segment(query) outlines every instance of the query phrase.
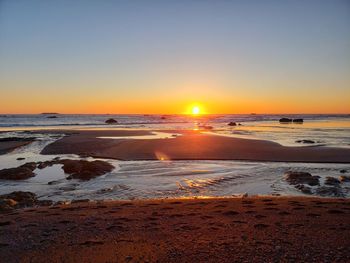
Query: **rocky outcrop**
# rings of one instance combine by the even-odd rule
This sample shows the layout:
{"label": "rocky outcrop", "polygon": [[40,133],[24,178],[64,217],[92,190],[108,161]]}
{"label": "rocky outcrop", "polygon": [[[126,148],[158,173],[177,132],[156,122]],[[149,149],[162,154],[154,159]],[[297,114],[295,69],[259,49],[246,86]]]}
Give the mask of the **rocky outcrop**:
{"label": "rocky outcrop", "polygon": [[36,168],[36,163],[32,162],[28,163],[27,163],[16,168],[9,168],[0,170],[0,179],[11,180],[24,180],[35,176],[35,173],[33,172]]}
{"label": "rocky outcrop", "polygon": [[281,123],[294,123],[301,124],[305,121],[303,119],[299,118],[295,119],[287,118],[282,118],[278,121]]}
{"label": "rocky outcrop", "polygon": [[289,118],[282,118],[278,121],[281,123],[291,123],[293,120]]}
{"label": "rocky outcrop", "polygon": [[36,206],[46,206],[51,205],[54,203],[50,200],[38,200],[36,195],[34,193],[28,192],[18,191],[13,192],[8,194],[0,195],[0,212],[8,211],[11,210],[19,208],[29,207]]}
{"label": "rocky outcrop", "polygon": [[285,177],[286,181],[293,185],[303,184],[307,184],[311,186],[319,185],[319,176],[313,176],[309,173],[305,172],[294,172],[290,171],[290,172],[285,173]]}
{"label": "rocky outcrop", "polygon": [[302,184],[299,184],[294,187],[299,190],[305,194],[312,194],[311,187],[306,186]]}
{"label": "rocky outcrop", "polygon": [[298,119],[293,119],[293,123],[303,123],[304,121],[304,120],[300,118]]}
{"label": "rocky outcrop", "polygon": [[11,210],[16,208],[27,207],[35,205],[38,201],[35,194],[28,192],[17,191],[9,194],[1,195],[0,198],[0,211],[4,211]]}
{"label": "rocky outcrop", "polygon": [[228,126],[236,126],[237,125],[236,122],[230,122],[229,121]]}
{"label": "rocky outcrop", "polygon": [[62,169],[63,169],[65,173],[71,175],[66,179],[72,179],[89,180],[95,177],[97,177],[105,174],[112,171],[115,167],[107,162],[98,160],[89,162],[90,161],[80,160],[64,160],[60,162],[64,164],[63,165]]}
{"label": "rocky outcrop", "polygon": [[350,182],[350,176],[347,176],[343,175],[339,177],[340,182],[343,182],[341,183],[346,182]]}
{"label": "rocky outcrop", "polygon": [[339,197],[343,197],[343,194],[341,188],[336,186],[322,186],[316,189],[316,194],[320,195],[321,196],[330,196]]}
{"label": "rocky outcrop", "polygon": [[305,140],[300,140],[294,141],[297,143],[309,144],[313,144],[316,142],[312,140],[307,140],[303,139]]}
{"label": "rocky outcrop", "polygon": [[118,121],[112,118],[109,119],[104,122],[107,124],[117,124],[118,122]]}
{"label": "rocky outcrop", "polygon": [[41,169],[51,166],[55,164],[63,164],[62,168],[66,174],[70,174],[66,179],[72,179],[89,180],[96,177],[100,176],[112,171],[115,167],[109,163],[101,160],[91,161],[82,160],[58,159],[57,158],[51,161],[47,161],[38,163],[38,168]]}
{"label": "rocky outcrop", "polygon": [[324,184],[327,185],[332,185],[337,186],[341,183],[340,182],[337,178],[331,177],[326,177],[325,180]]}

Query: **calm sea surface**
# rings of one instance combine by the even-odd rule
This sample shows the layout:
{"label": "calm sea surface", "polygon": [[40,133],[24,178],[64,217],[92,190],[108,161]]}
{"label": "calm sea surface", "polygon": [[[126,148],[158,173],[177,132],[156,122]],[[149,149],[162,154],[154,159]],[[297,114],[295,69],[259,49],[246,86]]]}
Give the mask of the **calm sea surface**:
{"label": "calm sea surface", "polygon": [[[341,170],[347,170],[349,176],[350,168],[349,164],[279,163],[269,162],[213,161],[129,161],[107,160],[117,168],[113,172],[86,182],[77,180],[66,180],[66,176],[59,165],[35,171],[36,176],[24,181],[14,181],[0,180],[0,194],[8,193],[14,191],[30,191],[36,193],[41,199],[64,200],[87,198],[92,200],[113,199],[156,198],[204,196],[206,197],[239,195],[245,193],[251,194],[288,195],[304,195],[300,191],[286,183],[284,176],[285,171],[306,171],[319,176],[322,187],[325,177],[330,176],[338,178]],[[271,140],[289,146],[309,146],[309,144],[299,144],[296,140],[314,140],[314,145],[342,147],[350,147],[350,115],[210,115],[197,117],[181,115],[56,115],[41,115],[0,115],[0,137],[21,137],[34,136],[38,139],[33,143],[5,155],[0,155],[0,169],[16,167],[27,162],[50,160],[57,156],[40,155],[40,151],[48,144],[58,139],[58,136],[37,133],[33,135],[25,132],[26,130],[57,129],[142,129],[156,130],[179,129],[197,129],[202,125],[214,127],[206,132],[228,136]],[[304,118],[304,124],[281,124],[277,121],[282,117],[299,118]],[[341,183],[339,190],[341,197],[350,197],[350,183]],[[119,122],[115,125],[107,125],[103,122],[112,117]],[[80,157],[72,155],[58,155],[62,158],[80,159]],[[226,124],[231,121],[240,123],[240,126],[231,127]],[[318,195],[316,189],[312,189],[313,195]],[[57,116],[57,118],[46,118],[50,116]],[[26,160],[17,160],[20,156]]]}

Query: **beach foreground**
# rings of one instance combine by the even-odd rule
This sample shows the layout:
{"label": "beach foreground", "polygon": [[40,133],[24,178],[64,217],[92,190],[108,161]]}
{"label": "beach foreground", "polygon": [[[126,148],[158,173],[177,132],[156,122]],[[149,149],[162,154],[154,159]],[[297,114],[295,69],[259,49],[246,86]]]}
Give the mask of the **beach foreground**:
{"label": "beach foreground", "polygon": [[349,248],[350,244],[350,201],[346,199],[335,199],[292,197],[249,197],[243,198],[197,199],[173,199],[134,201],[88,202],[77,202],[73,204],[25,209],[0,215],[0,254],[3,262],[236,262],[349,262],[350,258]]}

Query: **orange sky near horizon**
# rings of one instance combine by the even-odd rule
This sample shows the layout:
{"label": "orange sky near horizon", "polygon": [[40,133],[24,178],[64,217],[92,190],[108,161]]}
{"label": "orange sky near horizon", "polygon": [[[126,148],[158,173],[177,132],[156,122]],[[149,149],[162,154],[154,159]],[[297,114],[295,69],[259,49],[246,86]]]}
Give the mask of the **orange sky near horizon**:
{"label": "orange sky near horizon", "polygon": [[215,95],[210,99],[202,98],[199,100],[195,98],[183,98],[159,97],[141,99],[139,98],[125,100],[121,100],[112,96],[99,99],[95,97],[82,96],[78,101],[76,97],[65,98],[59,95],[50,95],[44,98],[29,95],[24,97],[16,96],[12,99],[7,96],[7,100],[1,99],[0,110],[0,114],[35,114],[45,112],[56,112],[64,114],[159,114],[191,114],[193,106],[200,106],[200,114],[248,114],[253,113],[262,114],[266,113],[269,114],[297,113],[314,114],[350,114],[350,109],[346,97],[341,98],[328,96],[326,100],[322,101],[320,97],[311,99],[307,98],[287,98],[283,99],[279,98],[244,98],[237,96],[228,96],[225,98],[215,98]]}

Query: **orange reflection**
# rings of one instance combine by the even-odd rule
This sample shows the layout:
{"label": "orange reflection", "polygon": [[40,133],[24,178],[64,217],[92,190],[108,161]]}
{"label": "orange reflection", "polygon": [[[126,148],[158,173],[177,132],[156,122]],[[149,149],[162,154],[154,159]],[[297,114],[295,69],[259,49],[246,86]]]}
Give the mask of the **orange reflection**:
{"label": "orange reflection", "polygon": [[167,161],[171,160],[166,154],[162,152],[156,151],[155,154],[156,158],[161,161]]}

